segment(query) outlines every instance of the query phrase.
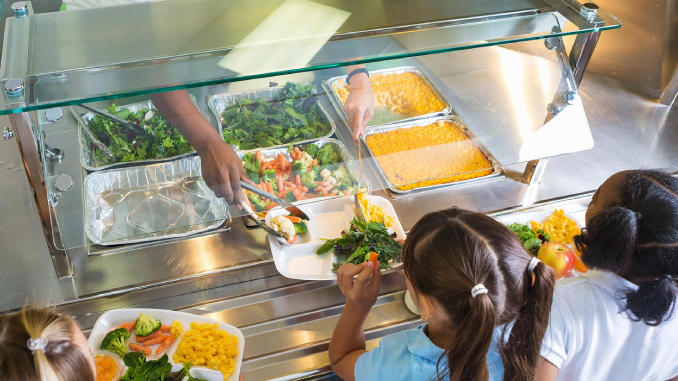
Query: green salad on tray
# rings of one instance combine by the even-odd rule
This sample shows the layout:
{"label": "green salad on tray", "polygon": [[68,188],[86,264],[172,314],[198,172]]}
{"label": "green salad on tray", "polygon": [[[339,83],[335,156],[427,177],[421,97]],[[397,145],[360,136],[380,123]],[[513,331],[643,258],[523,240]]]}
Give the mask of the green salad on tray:
{"label": "green salad on tray", "polygon": [[[92,118],[88,124],[89,128],[100,141],[107,146],[115,158],[115,162],[128,162],[169,158],[186,153],[193,152],[193,148],[183,136],[161,116],[157,110],[143,110],[132,112],[126,109],[118,110],[117,106],[114,104],[105,109],[114,115],[135,123],[143,127],[149,132],[150,136],[140,136],[128,128],[117,124],[107,118],[97,115]],[[110,161],[92,142],[92,148],[100,162],[108,162]]]}
{"label": "green salad on tray", "polygon": [[252,100],[243,99],[227,108],[221,114],[222,131],[224,139],[230,145],[237,146],[239,150],[249,150],[287,144],[309,139],[327,136],[331,130],[331,125],[325,114],[321,110],[312,84],[302,84],[289,82],[284,85],[279,100],[268,102],[261,98]]}

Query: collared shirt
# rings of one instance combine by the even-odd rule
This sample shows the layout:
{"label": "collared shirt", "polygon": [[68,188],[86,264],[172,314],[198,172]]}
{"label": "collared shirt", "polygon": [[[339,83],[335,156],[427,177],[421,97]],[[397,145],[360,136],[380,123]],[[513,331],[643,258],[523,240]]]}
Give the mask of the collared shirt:
{"label": "collared shirt", "polygon": [[591,270],[584,274],[558,281],[554,295],[549,326],[545,334],[541,349],[541,355],[559,369],[556,380],[631,380],[635,381],[668,380],[678,375],[678,317],[675,316],[657,327],[651,327],[641,322],[633,322],[623,310],[625,290],[637,290],[638,286],[611,272]]}
{"label": "collared shirt", "polygon": [[[354,373],[356,381],[365,380],[377,380],[392,381],[405,380],[410,381],[435,379],[436,365],[445,350],[434,345],[423,330],[424,324],[414,329],[407,330],[385,336],[380,342],[380,346],[360,356],[357,360]],[[490,381],[501,381],[504,374],[504,367],[500,355],[498,346],[503,326],[499,326],[494,328],[493,339],[487,357],[487,362],[490,375]],[[446,363],[441,360],[441,367]]]}

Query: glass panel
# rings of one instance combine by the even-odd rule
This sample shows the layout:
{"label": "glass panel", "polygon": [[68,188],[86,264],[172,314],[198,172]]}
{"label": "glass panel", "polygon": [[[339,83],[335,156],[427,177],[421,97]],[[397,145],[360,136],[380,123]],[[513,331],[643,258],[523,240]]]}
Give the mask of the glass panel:
{"label": "glass panel", "polygon": [[[29,51],[26,90],[27,106],[10,102],[0,114],[174,90],[361,63],[367,63],[527,40],[620,27],[619,21],[602,10],[592,20],[586,20],[564,1],[548,0],[474,1],[436,1],[423,3],[399,2],[386,4],[378,0],[360,2],[340,0],[309,1],[305,0],[271,0],[252,2],[213,0],[165,0],[124,6],[38,14],[32,16],[33,33]],[[566,18],[570,23],[561,25]]]}
{"label": "glass panel", "polygon": [[[593,140],[563,49],[547,50],[542,40],[366,64],[372,76],[353,75],[350,88],[345,88],[346,73],[361,67],[334,68],[120,99],[86,104],[142,126],[122,126],[79,106],[63,108],[63,117],[55,123],[55,110],[40,110],[33,114],[43,134],[45,169],[49,191],[57,195],[54,216],[64,248],[86,246],[93,256],[156,240],[198,234],[229,226],[229,217],[242,218],[246,211],[231,206],[226,216],[224,200],[216,198],[233,191],[229,184],[244,165],[243,175],[281,197],[301,205],[314,216],[325,204],[318,201],[355,194],[362,188],[372,192],[384,190],[388,196],[396,198],[442,186],[454,186],[502,177],[502,166],[592,148]],[[359,146],[354,144],[352,127],[361,110],[367,110],[374,101],[374,117],[368,122]],[[61,192],[54,186],[57,176],[64,173],[73,178],[73,189]],[[269,201],[250,196],[248,204],[257,211],[265,210]],[[60,150],[65,154],[59,158],[48,154]]]}

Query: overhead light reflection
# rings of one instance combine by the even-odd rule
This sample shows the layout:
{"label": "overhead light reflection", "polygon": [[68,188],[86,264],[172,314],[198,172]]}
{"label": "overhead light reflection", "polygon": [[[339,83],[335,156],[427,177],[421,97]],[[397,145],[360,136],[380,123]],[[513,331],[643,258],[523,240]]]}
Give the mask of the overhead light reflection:
{"label": "overhead light reflection", "polygon": [[500,49],[503,75],[507,85],[510,90],[509,98],[513,105],[512,110],[522,138],[527,138],[531,133],[532,129],[527,117],[528,113],[526,101],[526,97],[522,73],[522,67],[524,63],[519,53],[506,49]]}
{"label": "overhead light reflection", "polygon": [[245,37],[232,51],[219,61],[218,65],[232,71],[249,74],[266,73],[270,71],[305,67],[348,18],[351,14],[345,11],[306,0],[287,0]]}

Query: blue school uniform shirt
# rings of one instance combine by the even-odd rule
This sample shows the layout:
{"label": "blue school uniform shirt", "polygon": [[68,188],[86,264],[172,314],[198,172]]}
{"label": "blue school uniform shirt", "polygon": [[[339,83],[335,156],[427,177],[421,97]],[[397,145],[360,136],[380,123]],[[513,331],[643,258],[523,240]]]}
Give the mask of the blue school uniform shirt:
{"label": "blue school uniform shirt", "polygon": [[[424,324],[414,329],[407,330],[385,336],[380,342],[380,346],[360,356],[357,361],[354,372],[356,381],[367,380],[382,380],[386,381],[409,380],[430,380],[436,373],[436,365],[444,350],[433,344],[423,330]],[[494,330],[492,342],[488,351],[487,360],[490,376],[489,381],[502,381],[504,373],[504,366],[500,356],[498,344],[501,337],[502,326],[497,326]]]}

